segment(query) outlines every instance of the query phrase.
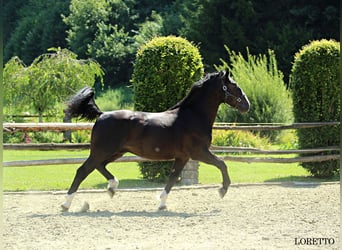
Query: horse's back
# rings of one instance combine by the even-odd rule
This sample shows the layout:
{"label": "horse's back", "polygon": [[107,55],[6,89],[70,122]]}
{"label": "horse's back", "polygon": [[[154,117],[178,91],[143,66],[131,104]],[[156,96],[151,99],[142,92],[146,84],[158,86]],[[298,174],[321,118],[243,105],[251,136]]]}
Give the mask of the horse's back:
{"label": "horse's back", "polygon": [[101,115],[96,122],[93,128],[91,145],[92,151],[107,151],[112,152],[117,150],[121,152],[131,152],[140,156],[153,159],[171,159],[179,154],[183,154],[181,151],[183,147],[182,137],[180,134],[181,130],[177,125],[177,111],[169,111],[157,113],[139,112],[124,110],[119,110],[117,111],[107,112]]}

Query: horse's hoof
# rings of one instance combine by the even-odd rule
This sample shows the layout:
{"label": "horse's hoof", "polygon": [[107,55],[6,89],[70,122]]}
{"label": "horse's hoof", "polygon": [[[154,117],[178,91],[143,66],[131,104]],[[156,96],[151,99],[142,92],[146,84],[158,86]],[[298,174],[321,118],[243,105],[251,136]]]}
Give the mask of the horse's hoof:
{"label": "horse's hoof", "polygon": [[108,187],[107,192],[111,199],[112,197],[113,199],[113,197],[115,194],[116,193],[114,188],[109,188]]}
{"label": "horse's hoof", "polygon": [[65,206],[62,204],[61,206],[62,212],[68,212],[69,208]]}
{"label": "horse's hoof", "polygon": [[219,194],[221,198],[223,198],[227,192],[227,189],[226,189],[222,187],[222,188],[219,189]]}
{"label": "horse's hoof", "polygon": [[161,211],[168,209],[167,208],[167,206],[165,205],[161,205],[163,206],[159,206],[158,210]]}

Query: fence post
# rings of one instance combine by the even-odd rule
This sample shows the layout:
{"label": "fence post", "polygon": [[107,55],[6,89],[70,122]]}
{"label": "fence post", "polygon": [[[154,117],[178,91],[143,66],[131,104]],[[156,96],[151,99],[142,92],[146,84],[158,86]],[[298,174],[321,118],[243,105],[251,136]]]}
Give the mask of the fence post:
{"label": "fence post", "polygon": [[189,185],[198,184],[198,169],[199,165],[198,161],[189,160],[186,164],[181,174],[181,184],[184,185]]}
{"label": "fence post", "polygon": [[[69,131],[64,131],[63,134],[64,141],[72,142],[72,137],[71,133],[73,132]],[[63,124],[64,123],[71,123],[72,119],[70,116],[70,114],[69,114],[64,110]]]}

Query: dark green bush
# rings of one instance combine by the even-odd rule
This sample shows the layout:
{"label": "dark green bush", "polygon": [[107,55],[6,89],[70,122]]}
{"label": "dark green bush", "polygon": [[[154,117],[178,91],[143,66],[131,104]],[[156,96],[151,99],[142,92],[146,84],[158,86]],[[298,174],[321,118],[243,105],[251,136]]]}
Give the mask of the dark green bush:
{"label": "dark green bush", "polygon": [[[134,88],[134,102],[135,110],[154,112],[158,112],[166,110],[182,99],[187,93],[193,83],[199,80],[202,76],[204,71],[201,57],[198,48],[185,39],[179,37],[170,36],[166,37],[156,37],[140,48],[137,53],[133,71],[132,80]],[[150,180],[165,181],[169,175],[172,163],[168,162],[153,162],[151,163],[140,163],[140,168],[144,178]]]}
{"label": "dark green bush", "polygon": [[132,81],[134,88],[134,101],[135,109],[144,111],[157,112],[166,110],[184,97],[194,82],[200,79],[203,74],[203,68],[202,59],[197,47],[185,39],[179,37],[169,36],[167,37],[158,37],[153,39],[138,50],[132,76]]}
{"label": "dark green bush", "polygon": [[[340,46],[339,42],[324,39],[319,41],[314,41],[303,47],[295,56],[290,78],[290,86],[293,91],[294,114],[296,122],[318,122],[339,121],[341,108],[339,73],[339,62]],[[299,148],[313,148],[339,145],[340,141],[340,125],[333,127],[326,127],[311,129],[302,129],[298,130]],[[310,171],[313,176],[320,177],[331,177],[339,172],[339,166],[338,161],[333,161],[306,163],[301,165]],[[328,152],[324,154],[329,154],[332,152]]]}

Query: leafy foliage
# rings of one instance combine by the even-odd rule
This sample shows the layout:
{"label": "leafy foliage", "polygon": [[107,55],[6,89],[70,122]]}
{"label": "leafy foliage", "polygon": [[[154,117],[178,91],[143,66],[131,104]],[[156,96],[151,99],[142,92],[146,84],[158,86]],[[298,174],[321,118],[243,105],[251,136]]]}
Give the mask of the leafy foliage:
{"label": "leafy foliage", "polygon": [[159,34],[161,23],[161,17],[153,11],[151,15],[151,20],[147,19],[145,22],[141,23],[137,20],[139,16],[133,12],[135,1],[111,0],[101,0],[97,1],[87,0],[71,0],[70,11],[69,16],[64,16],[64,21],[69,27],[67,40],[72,50],[83,58],[91,57],[97,60],[106,71],[105,80],[107,87],[122,83],[128,83],[132,72],[132,63],[135,54],[139,46],[146,42],[154,36]]}
{"label": "leafy foliage", "polygon": [[[133,72],[132,81],[134,88],[134,105],[136,110],[155,112],[163,111],[175,104],[183,98],[194,82],[198,81],[203,74],[203,67],[201,55],[196,47],[184,38],[178,37],[170,36],[168,37],[156,37],[140,48],[137,53]],[[143,177],[149,180],[165,181],[169,175],[172,166],[172,162],[153,162],[149,163],[139,163]]]}
{"label": "leafy foliage", "polygon": [[134,101],[135,109],[144,111],[157,112],[163,111],[170,107],[182,99],[190,88],[192,84],[201,78],[203,74],[203,68],[202,59],[197,48],[185,39],[178,37],[170,36],[168,37],[156,37],[139,49],[137,53],[133,72],[132,81],[134,88]]}
{"label": "leafy foliage", "polygon": [[241,147],[267,148],[269,146],[269,142],[266,138],[262,138],[253,134],[253,133],[246,131],[239,131],[219,130],[214,130],[212,134],[213,139],[212,140],[212,145],[219,146]]}
{"label": "leafy foliage", "polygon": [[287,85],[293,55],[304,44],[311,40],[326,38],[339,39],[339,2],[335,0],[318,0],[314,1],[306,0],[257,1],[235,0],[226,1],[218,0],[152,0],[148,1],[136,0],[60,0],[52,1],[30,0],[10,0],[3,3],[4,23],[4,59],[5,63],[14,56],[20,57],[28,65],[39,55],[45,52],[49,47],[67,47],[83,59],[91,57],[98,61],[103,67],[106,73],[104,81],[106,87],[112,87],[117,84],[128,83],[132,73],[134,57],[138,48],[155,35],[165,36],[170,35],[182,36],[199,45],[206,71],[212,71],[214,66],[225,53],[224,44],[228,45],[232,50],[243,52],[247,46],[253,54],[266,54],[269,48],[273,50],[278,57],[279,67],[284,74],[284,79]]}
{"label": "leafy foliage", "polygon": [[99,95],[96,99],[96,103],[100,108],[103,111],[109,111],[123,109],[133,110],[133,100],[132,102],[133,95],[132,86],[120,85],[122,86],[118,86],[114,89],[109,89]]}
{"label": "leafy foliage", "polygon": [[[249,112],[246,114],[242,114],[226,106],[221,105],[218,114],[218,121],[221,122],[259,123],[289,123],[293,121],[292,106],[292,100],[289,92],[285,87],[283,79],[283,74],[278,70],[275,56],[273,51],[269,50],[267,55],[251,55],[247,49],[247,58],[245,59],[243,55],[230,50],[226,47],[230,59],[229,63],[222,60],[222,65],[216,68],[221,69],[230,68],[230,71],[237,82],[242,88],[251,102],[251,106]],[[273,141],[278,133],[275,131],[265,131],[260,133],[262,135],[269,136]]]}
{"label": "leafy foliage", "polygon": [[3,75],[3,110],[4,114],[12,115],[22,111],[25,105],[22,101],[24,93],[17,90],[23,89],[27,85],[29,81],[29,77],[25,71],[26,67],[24,63],[17,57],[12,57],[6,64],[4,68]]}
{"label": "leafy foliage", "polygon": [[54,53],[44,54],[36,58],[30,66],[26,67],[18,58],[14,57],[5,65],[4,74],[4,102],[5,112],[13,112],[13,107],[17,107],[29,106],[27,112],[31,107],[41,116],[47,112],[58,112],[55,108],[57,103],[64,102],[65,98],[72,94],[76,90],[83,86],[93,84],[98,80],[102,85],[102,80],[103,72],[99,64],[92,60],[78,60],[76,55],[68,50],[58,48],[49,50]]}
{"label": "leafy foliage", "polygon": [[292,56],[301,46],[310,40],[328,37],[339,39],[338,24],[339,26],[339,5],[337,1],[330,0],[304,1],[291,0],[281,1],[251,1],[241,0],[223,1],[219,0],[197,1],[175,1],[175,5],[181,3],[182,7],[181,16],[182,24],[179,30],[179,34],[196,43],[200,44],[200,51],[204,58],[204,61],[207,67],[211,68],[225,52],[224,45],[226,45],[233,50],[242,52],[248,46],[253,54],[266,53],[269,48],[275,51],[279,58],[280,69],[284,72],[286,81],[290,72]]}
{"label": "leafy foliage", "polygon": [[[307,45],[303,46],[301,50],[295,55],[294,63],[292,68],[290,85],[293,92],[294,112],[295,118],[297,122],[315,122],[336,121],[340,121],[341,104],[340,93],[340,70],[339,66],[340,54],[340,43],[332,40],[324,40],[314,41]],[[302,129],[298,130],[299,144],[300,148],[313,148],[339,145],[340,141],[340,126],[334,127],[327,127],[312,129]],[[326,161],[328,162],[310,163],[301,164],[310,171],[313,176],[320,177],[329,177],[339,172],[339,166],[338,161]]]}
{"label": "leafy foliage", "polygon": [[25,64],[29,64],[39,55],[46,52],[47,49],[51,47],[66,47],[66,31],[67,27],[65,23],[62,22],[61,14],[68,14],[69,1],[61,0],[52,1],[30,0],[15,0],[11,1],[5,1],[3,8],[4,8],[4,22],[6,25],[4,28],[4,61],[6,62],[16,55],[21,58]]}

